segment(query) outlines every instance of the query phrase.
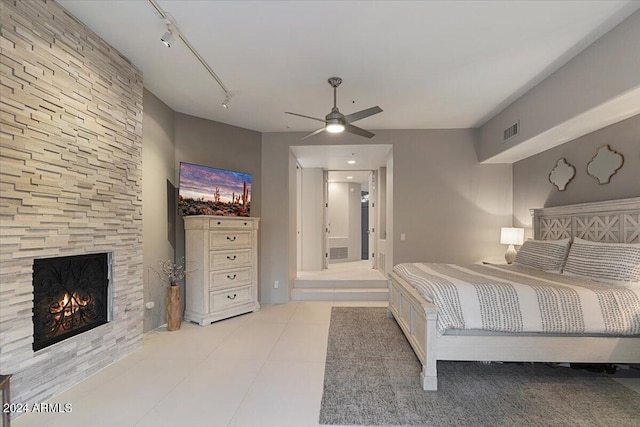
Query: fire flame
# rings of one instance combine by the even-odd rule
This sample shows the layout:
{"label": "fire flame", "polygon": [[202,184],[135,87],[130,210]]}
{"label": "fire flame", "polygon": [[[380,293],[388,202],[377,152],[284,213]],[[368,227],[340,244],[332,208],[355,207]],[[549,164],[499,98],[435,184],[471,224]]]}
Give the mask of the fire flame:
{"label": "fire flame", "polygon": [[83,301],[75,291],[71,296],[66,292],[62,300],[58,302],[57,306],[54,305],[52,314],[58,315],[58,318],[73,316],[72,315],[76,312],[82,307],[87,305],[87,302]]}

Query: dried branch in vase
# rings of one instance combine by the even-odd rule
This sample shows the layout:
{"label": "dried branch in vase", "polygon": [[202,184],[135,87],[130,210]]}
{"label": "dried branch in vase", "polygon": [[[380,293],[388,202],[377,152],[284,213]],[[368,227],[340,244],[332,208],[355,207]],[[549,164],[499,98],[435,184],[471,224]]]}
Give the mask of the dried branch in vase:
{"label": "dried branch in vase", "polygon": [[190,272],[186,271],[184,263],[184,258],[179,259],[181,260],[175,261],[171,260],[167,260],[159,261],[160,273],[152,267],[150,267],[163,281],[167,283],[171,286],[177,286],[177,282],[185,278]]}

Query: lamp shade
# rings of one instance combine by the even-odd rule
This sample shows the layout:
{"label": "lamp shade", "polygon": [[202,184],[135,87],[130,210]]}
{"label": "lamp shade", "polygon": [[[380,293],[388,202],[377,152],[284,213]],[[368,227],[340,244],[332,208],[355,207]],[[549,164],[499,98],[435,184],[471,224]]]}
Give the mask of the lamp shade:
{"label": "lamp shade", "polygon": [[500,244],[518,245],[522,245],[524,241],[524,228],[502,227],[501,229]]}

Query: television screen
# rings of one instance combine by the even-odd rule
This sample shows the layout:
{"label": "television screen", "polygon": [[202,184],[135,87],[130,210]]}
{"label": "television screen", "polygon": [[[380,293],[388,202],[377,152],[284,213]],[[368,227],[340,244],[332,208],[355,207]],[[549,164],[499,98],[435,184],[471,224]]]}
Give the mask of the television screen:
{"label": "television screen", "polygon": [[179,178],[178,213],[182,215],[202,215],[249,216],[250,212],[251,183],[252,179],[250,174],[181,162]]}

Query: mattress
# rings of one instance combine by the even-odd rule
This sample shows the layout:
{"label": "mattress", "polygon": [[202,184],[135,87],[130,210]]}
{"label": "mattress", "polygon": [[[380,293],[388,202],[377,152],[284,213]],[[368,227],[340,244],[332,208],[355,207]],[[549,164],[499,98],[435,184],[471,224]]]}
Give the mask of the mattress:
{"label": "mattress", "polygon": [[438,307],[437,329],[440,335],[457,330],[472,330],[501,332],[508,333],[579,334],[614,336],[640,336],[640,290],[599,283],[580,278],[551,273],[520,266],[435,264],[429,263],[403,263],[395,266],[393,271],[418,291],[425,299]]}

